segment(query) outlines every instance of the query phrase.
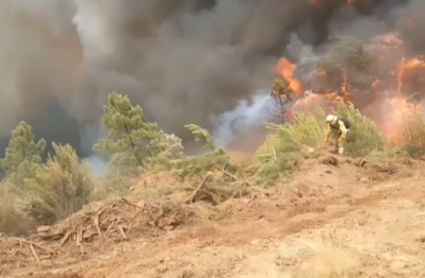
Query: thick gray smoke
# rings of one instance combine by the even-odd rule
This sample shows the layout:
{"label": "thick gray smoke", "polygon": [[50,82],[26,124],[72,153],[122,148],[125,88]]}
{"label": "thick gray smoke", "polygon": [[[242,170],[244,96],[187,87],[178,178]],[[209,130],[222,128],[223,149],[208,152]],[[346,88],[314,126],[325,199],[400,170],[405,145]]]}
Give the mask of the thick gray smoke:
{"label": "thick gray smoke", "polygon": [[[129,95],[132,100],[143,107],[148,120],[158,122],[161,127],[185,139],[189,138],[182,125],[189,123],[195,123],[211,129],[211,117],[230,111],[242,100],[251,97],[258,89],[268,87],[272,79],[270,70],[278,58],[285,54],[290,32],[297,31],[304,42],[314,41],[315,32],[324,28],[315,28],[311,22],[309,0],[251,0],[179,0],[175,1],[159,0],[101,0],[97,1],[77,0],[0,0],[0,99],[0,136],[6,144],[10,132],[20,120],[25,120],[32,125],[37,136],[63,143],[70,143],[83,155],[87,155],[99,135],[99,120],[108,94],[113,91]],[[417,13],[419,4],[404,7],[403,14],[412,7]],[[396,23],[400,13],[394,13]]]}
{"label": "thick gray smoke", "polygon": [[[19,0],[15,1],[1,1],[1,32],[0,59],[2,72],[0,86],[2,100],[0,110],[2,122],[0,136],[7,136],[20,119],[25,119],[33,125],[35,132],[49,140],[71,142],[76,147],[90,140],[81,141],[80,135],[87,137],[84,126],[98,124],[107,95],[113,91],[129,95],[135,102],[143,107],[149,120],[156,121],[167,131],[185,137],[183,124],[194,123],[209,127],[209,116],[230,110],[241,100],[270,82],[269,70],[277,57],[283,54],[285,43],[280,42],[286,37],[289,21],[288,16],[295,17],[286,11],[302,6],[304,10],[309,0],[294,5],[292,1],[269,0],[259,5],[256,1],[159,1],[111,0],[96,1],[70,0],[47,0],[41,1]],[[87,151],[91,146],[83,146]]]}
{"label": "thick gray smoke", "polygon": [[[265,90],[261,90],[253,98],[250,102],[244,99],[232,110],[224,113],[217,117],[213,117],[211,120],[214,126],[214,131],[213,136],[216,146],[226,148],[245,131],[254,129],[258,130],[264,127],[265,121],[271,121],[270,116],[270,112],[274,108],[273,104],[273,100],[270,96],[270,91]],[[250,138],[238,138],[245,141],[253,139],[252,137]]]}

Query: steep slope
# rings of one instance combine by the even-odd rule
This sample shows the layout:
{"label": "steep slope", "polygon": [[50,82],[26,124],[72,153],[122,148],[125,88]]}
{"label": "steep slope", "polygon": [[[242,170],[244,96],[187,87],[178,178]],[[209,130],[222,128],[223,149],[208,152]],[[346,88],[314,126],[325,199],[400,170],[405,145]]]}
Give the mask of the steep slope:
{"label": "steep slope", "polygon": [[[425,189],[423,163],[406,159],[400,162],[385,161],[377,163],[327,156],[321,156],[307,160],[290,183],[280,184],[269,190],[255,190],[246,197],[230,200],[217,206],[198,203],[173,207],[172,212],[159,211],[155,204],[134,199],[130,200],[132,205],[121,200],[95,205],[25,241],[7,238],[2,239],[1,251],[2,264],[1,269],[4,277],[133,277],[401,277],[419,277],[420,273],[425,273],[424,230],[424,202]],[[67,233],[77,228],[76,237],[62,244]],[[36,263],[36,256],[31,253],[31,242],[40,262]],[[78,245],[78,228],[84,230]],[[157,178],[154,183],[161,184]],[[98,228],[102,236],[97,235]]]}

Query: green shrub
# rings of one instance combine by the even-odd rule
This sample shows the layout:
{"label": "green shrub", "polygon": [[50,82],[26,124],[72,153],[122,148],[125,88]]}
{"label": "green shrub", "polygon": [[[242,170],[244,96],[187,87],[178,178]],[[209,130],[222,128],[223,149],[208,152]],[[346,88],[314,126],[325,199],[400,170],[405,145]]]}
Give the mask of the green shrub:
{"label": "green shrub", "polygon": [[317,109],[314,114],[309,114],[300,113],[296,115],[293,124],[288,123],[281,125],[267,123],[266,126],[269,129],[274,131],[276,135],[275,138],[268,140],[266,144],[271,143],[270,146],[264,147],[258,150],[256,156],[260,162],[260,166],[256,175],[256,183],[265,186],[272,185],[279,177],[284,176],[292,172],[294,168],[302,158],[301,152],[319,148],[324,141],[326,133],[326,128],[324,124],[325,115],[323,110]]}
{"label": "green shrub", "polygon": [[348,105],[342,102],[338,103],[338,109],[334,113],[338,116],[347,119],[351,125],[350,131],[347,136],[346,140],[344,144],[345,150],[347,155],[354,156],[365,156],[373,151],[379,151],[384,149],[385,145],[384,140],[376,125],[372,120],[361,114],[361,112],[352,105],[353,104]]}
{"label": "green shrub", "polygon": [[38,222],[44,224],[50,224],[80,210],[83,206],[89,202],[90,196],[93,190],[94,183],[90,166],[86,163],[80,163],[77,155],[70,145],[59,145],[52,143],[56,155],[49,157],[46,164],[38,170],[35,176],[29,184],[30,201],[27,209],[30,215]]}
{"label": "green shrub", "polygon": [[[281,125],[267,123],[266,127],[275,132],[279,143],[275,151],[279,154],[293,152],[298,152],[310,147],[311,148],[317,148],[323,143],[326,133],[326,128],[324,124],[325,115],[323,110],[317,109],[315,113],[309,115],[302,113],[298,113],[295,117],[293,125],[288,123]],[[267,154],[262,154],[269,158],[265,159],[272,159],[274,155],[271,151]]]}
{"label": "green shrub", "polygon": [[202,176],[207,172],[217,167],[224,167],[224,169],[233,172],[235,168],[233,165],[229,164],[229,157],[225,151],[221,149],[215,149],[217,150],[207,152],[203,154],[195,156],[190,156],[174,161],[173,172],[178,175],[183,177],[188,176]]}
{"label": "green shrub", "polygon": [[207,130],[200,127],[194,124],[190,124],[185,126],[186,128],[190,130],[195,138],[195,142],[203,142],[205,143],[203,147],[206,151],[206,152],[200,155],[186,157],[179,159],[173,161],[173,172],[181,176],[185,176],[204,175],[207,171],[211,171],[213,168],[220,167],[224,167],[225,170],[234,171],[234,165],[229,164],[229,157],[227,153],[222,149],[218,148],[214,145],[212,137]]}
{"label": "green shrub", "polygon": [[[256,156],[260,160],[261,164],[256,175],[257,182],[263,185],[271,185],[280,177],[284,176],[292,172],[306,154],[318,149],[324,141],[326,136],[325,114],[322,109],[317,109],[315,113],[309,114],[300,113],[296,115],[293,125],[288,123],[283,125],[267,124],[267,127],[275,132],[276,136],[265,143],[270,145],[264,146],[258,151]],[[337,111],[331,111],[338,116],[349,120],[351,124],[351,129],[346,139],[345,144],[346,154],[353,156],[363,156],[368,154],[373,151],[383,150],[384,146],[384,141],[376,126],[373,121],[361,114],[359,110],[355,109],[353,105],[347,105],[340,101]]]}

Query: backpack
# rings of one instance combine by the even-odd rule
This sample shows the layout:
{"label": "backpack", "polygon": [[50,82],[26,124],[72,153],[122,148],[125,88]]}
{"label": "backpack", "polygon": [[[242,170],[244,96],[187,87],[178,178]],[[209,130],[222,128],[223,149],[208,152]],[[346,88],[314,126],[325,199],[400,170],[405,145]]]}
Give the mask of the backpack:
{"label": "backpack", "polygon": [[343,122],[346,128],[346,129],[350,129],[351,125],[349,121],[347,119],[343,118],[340,118],[342,119],[338,119],[341,120]]}
{"label": "backpack", "polygon": [[338,120],[339,120],[343,122],[346,129],[350,129],[351,125],[349,121],[347,119],[343,118],[337,118],[339,119],[333,124],[332,125],[333,128],[338,128]]}

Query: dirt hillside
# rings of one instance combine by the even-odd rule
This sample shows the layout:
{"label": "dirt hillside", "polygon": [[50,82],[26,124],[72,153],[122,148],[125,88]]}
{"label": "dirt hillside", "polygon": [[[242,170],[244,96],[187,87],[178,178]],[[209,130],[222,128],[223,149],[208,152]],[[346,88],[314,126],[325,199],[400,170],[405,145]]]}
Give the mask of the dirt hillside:
{"label": "dirt hillside", "polygon": [[267,190],[258,188],[249,193],[216,206],[201,201],[186,205],[169,194],[162,202],[152,202],[136,193],[143,188],[167,186],[172,187],[184,182],[171,175],[150,176],[136,185],[130,198],[94,204],[53,227],[40,227],[37,233],[26,239],[0,237],[0,277],[39,277],[62,278],[81,277],[94,278],[155,277],[178,278],[199,277],[203,278],[222,277],[386,277],[425,277],[425,181],[424,163],[407,159],[395,162],[384,161],[374,162],[325,155],[305,161],[290,183],[283,183]]}

